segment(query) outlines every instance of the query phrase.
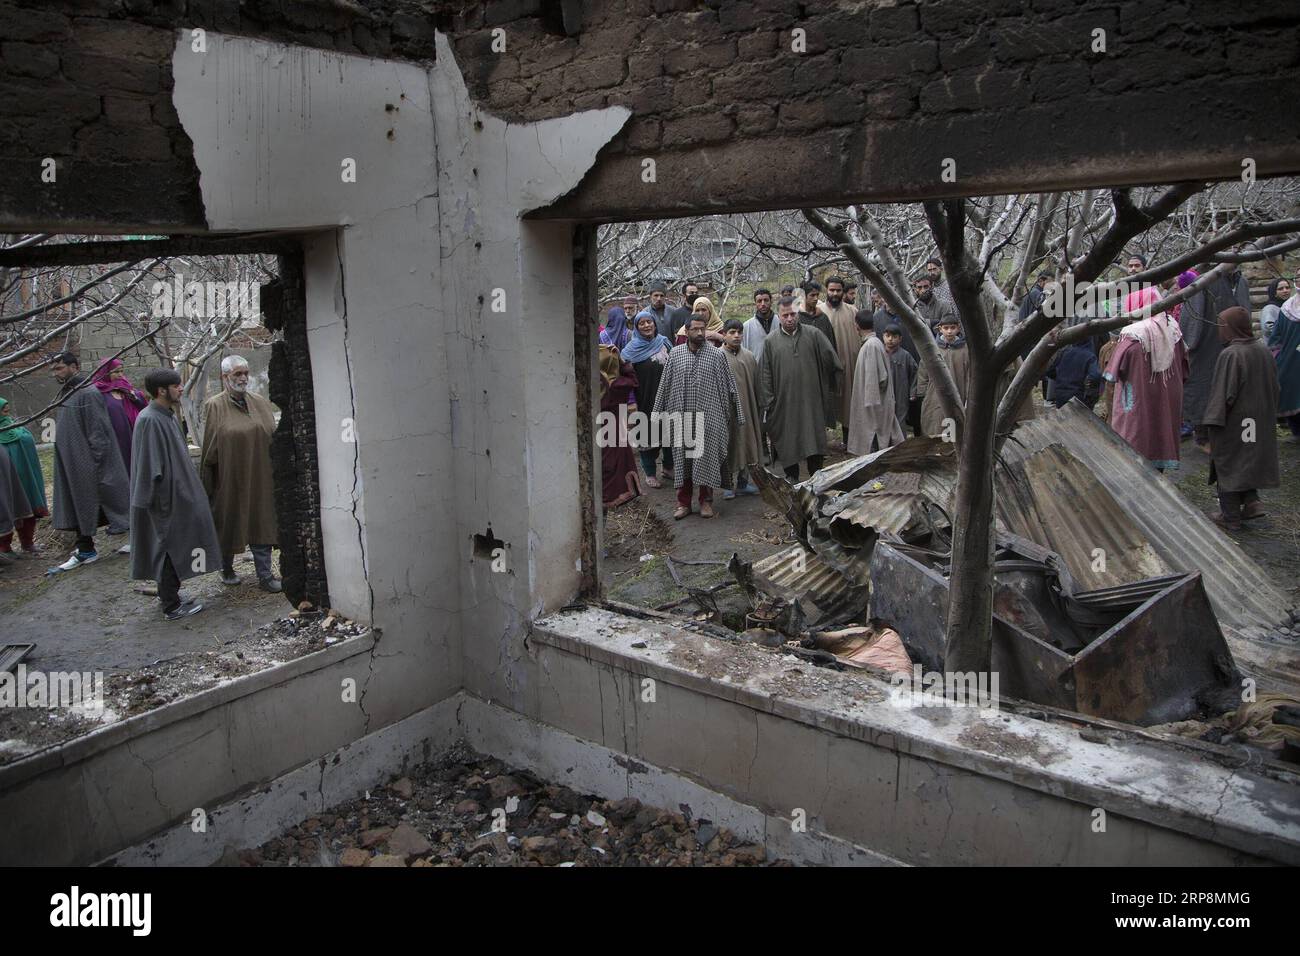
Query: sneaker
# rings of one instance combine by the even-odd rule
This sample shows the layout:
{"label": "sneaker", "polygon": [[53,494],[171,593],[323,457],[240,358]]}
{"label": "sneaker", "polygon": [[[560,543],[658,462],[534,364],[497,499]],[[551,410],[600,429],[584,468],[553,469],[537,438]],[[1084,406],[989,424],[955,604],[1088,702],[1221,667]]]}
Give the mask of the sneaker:
{"label": "sneaker", "polygon": [[282,593],[282,585],[280,581],[272,577],[270,578],[259,579],[259,587],[263,590],[272,593]]}
{"label": "sneaker", "polygon": [[675,520],[680,520],[690,514],[690,506],[678,506],[675,510],[673,516]]}
{"label": "sneaker", "polygon": [[75,551],[68,560],[54,568],[49,569],[48,573],[52,574],[69,571],[90,563],[97,561],[99,556],[96,551],[87,552]]}
{"label": "sneaker", "polygon": [[192,601],[188,601],[182,603],[172,611],[164,612],[165,619],[169,621],[175,621],[198,613],[203,610],[203,605]]}
{"label": "sneaker", "polygon": [[730,500],[736,498],[736,491],[730,489],[726,489],[723,494],[724,500]]}
{"label": "sneaker", "polygon": [[131,547],[129,543],[122,546],[116,550],[117,554],[125,555],[129,555],[131,552]]}
{"label": "sneaker", "polygon": [[737,494],[750,495],[760,494],[760,489],[751,482],[737,490]]}

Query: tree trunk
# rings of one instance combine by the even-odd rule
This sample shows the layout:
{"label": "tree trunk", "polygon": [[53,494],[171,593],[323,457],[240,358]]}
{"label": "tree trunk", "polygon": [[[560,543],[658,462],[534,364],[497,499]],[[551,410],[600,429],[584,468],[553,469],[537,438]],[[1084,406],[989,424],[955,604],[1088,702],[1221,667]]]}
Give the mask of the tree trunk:
{"label": "tree trunk", "polygon": [[996,370],[972,368],[966,405],[965,424],[960,435],[957,484],[944,669],[948,672],[963,671],[989,672],[991,668],[991,642],[993,599],[994,503],[994,422],[996,410]]}

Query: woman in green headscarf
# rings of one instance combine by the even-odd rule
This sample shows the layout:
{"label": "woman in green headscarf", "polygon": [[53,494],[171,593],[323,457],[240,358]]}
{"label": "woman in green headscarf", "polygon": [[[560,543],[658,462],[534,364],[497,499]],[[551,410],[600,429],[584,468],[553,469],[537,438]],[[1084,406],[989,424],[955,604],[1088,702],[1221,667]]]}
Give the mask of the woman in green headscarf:
{"label": "woman in green headscarf", "polygon": [[[10,457],[32,508],[32,516],[16,521],[15,525],[22,549],[29,554],[36,554],[37,550],[34,544],[34,535],[38,518],[49,515],[45,490],[45,481],[33,437],[26,427],[14,427],[14,419],[8,412],[9,401],[0,397],[0,444]],[[12,553],[13,531],[0,536],[0,552]]]}

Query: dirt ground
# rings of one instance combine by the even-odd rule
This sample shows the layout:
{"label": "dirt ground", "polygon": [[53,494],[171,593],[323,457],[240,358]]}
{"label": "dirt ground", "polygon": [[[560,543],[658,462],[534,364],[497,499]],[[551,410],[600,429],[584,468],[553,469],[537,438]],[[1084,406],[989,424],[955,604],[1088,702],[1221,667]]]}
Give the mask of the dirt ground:
{"label": "dirt ground", "polygon": [[[430,764],[423,765],[356,800],[304,821],[254,850],[228,854],[222,864],[246,866],[449,867],[534,866],[753,866],[766,864],[762,846],[742,843],[730,832],[702,819],[692,819],[683,807],[676,812],[647,806],[632,798],[608,801],[544,781],[528,772],[510,769],[497,759],[481,756],[461,744]],[[785,860],[767,865],[790,865]]]}
{"label": "dirt ground", "polygon": [[[1290,432],[1284,428],[1279,428],[1279,447],[1280,488],[1260,491],[1260,496],[1269,513],[1266,517],[1243,523],[1241,532],[1226,532],[1248,555],[1265,569],[1283,590],[1300,599],[1300,508],[1300,445],[1283,440]],[[1207,514],[1219,511],[1215,488],[1208,483],[1210,458],[1189,440],[1182,443],[1182,460],[1177,475],[1173,478],[1179,489],[1191,503]]]}
{"label": "dirt ground", "polygon": [[[673,580],[663,555],[684,561],[714,561],[722,564],[676,566],[680,578],[692,587],[707,588],[732,579],[724,566],[734,552],[746,561],[755,561],[795,542],[787,520],[757,496],[741,496],[727,502],[715,491],[715,519],[703,519],[696,512],[677,522],[671,517],[676,504],[673,488],[668,484],[605,515],[605,555],[602,578],[608,598],[660,610],[686,594]],[[1300,484],[1300,444],[1279,441],[1280,487],[1260,492],[1270,514],[1229,535],[1286,590],[1300,598]],[[1182,468],[1169,476],[1193,505],[1207,514],[1218,510],[1214,487],[1208,484],[1209,458],[1189,440],[1182,443]],[[830,454],[827,465],[845,459],[844,454]],[[1280,428],[1279,439],[1289,433]]]}
{"label": "dirt ground", "polygon": [[47,569],[63,561],[76,545],[73,534],[52,530],[45,518],[37,532],[38,557],[24,557],[0,570],[0,643],[34,643],[36,648],[22,661],[28,672],[103,673],[105,707],[0,708],[0,764],[245,674],[318,650],[351,632],[336,625],[312,638],[304,620],[289,617],[293,609],[283,595],[259,589],[250,552],[234,561],[243,583],[228,588],[215,572],[185,581],[181,596],[203,602],[203,612],[174,623],[163,618],[156,595],[140,593],[152,583],[129,580],[130,558],[115,551],[128,540],[126,535],[96,537],[100,560],[74,571],[47,576]]}

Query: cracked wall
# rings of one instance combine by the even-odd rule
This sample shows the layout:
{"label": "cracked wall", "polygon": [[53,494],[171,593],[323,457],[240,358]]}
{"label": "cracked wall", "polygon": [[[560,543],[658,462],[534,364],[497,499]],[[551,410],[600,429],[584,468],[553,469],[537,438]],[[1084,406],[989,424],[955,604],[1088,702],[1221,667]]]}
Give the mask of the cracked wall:
{"label": "cracked wall", "polygon": [[[206,53],[195,53],[182,33],[175,47],[175,107],[194,148],[209,230],[310,230],[303,247],[308,339],[315,383],[322,531],[331,602],[349,616],[372,623],[381,634],[357,685],[366,729],[375,729],[447,696],[463,685],[514,704],[525,699],[531,678],[523,644],[530,618],[569,599],[579,587],[583,500],[577,484],[571,226],[521,219],[576,187],[600,149],[628,119],[627,110],[597,111],[535,124],[508,124],[473,105],[445,41],[432,69],[209,34]],[[504,544],[504,563],[474,556],[473,535],[490,525]]]}

